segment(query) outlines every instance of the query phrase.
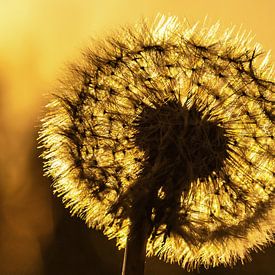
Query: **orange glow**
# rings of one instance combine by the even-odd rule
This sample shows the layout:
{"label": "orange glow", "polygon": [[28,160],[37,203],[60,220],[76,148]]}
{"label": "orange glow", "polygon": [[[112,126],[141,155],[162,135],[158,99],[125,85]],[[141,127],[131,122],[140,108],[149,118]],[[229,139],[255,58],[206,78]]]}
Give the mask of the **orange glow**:
{"label": "orange glow", "polygon": [[103,36],[117,27],[126,23],[132,24],[143,16],[154,18],[157,13],[161,13],[175,15],[181,18],[187,17],[191,25],[198,20],[203,21],[207,14],[211,23],[220,20],[223,26],[237,25],[252,31],[256,36],[255,40],[260,41],[266,50],[275,48],[274,4],[272,0],[255,1],[247,0],[241,1],[235,0],[223,2],[219,0],[199,1],[157,0],[150,1],[142,0],[137,1],[117,0],[95,1],[79,0],[39,0],[2,0],[0,6],[0,122],[1,126],[0,137],[1,154],[0,159],[0,174],[1,178],[0,191],[0,274],[42,274],[43,267],[42,249],[52,242],[53,234],[56,224],[52,207],[50,182],[42,178],[41,162],[37,160],[36,135],[44,109],[42,107],[47,100],[47,94],[55,84],[55,79],[63,73],[64,64],[78,56],[81,48],[85,47],[91,37],[95,38]]}

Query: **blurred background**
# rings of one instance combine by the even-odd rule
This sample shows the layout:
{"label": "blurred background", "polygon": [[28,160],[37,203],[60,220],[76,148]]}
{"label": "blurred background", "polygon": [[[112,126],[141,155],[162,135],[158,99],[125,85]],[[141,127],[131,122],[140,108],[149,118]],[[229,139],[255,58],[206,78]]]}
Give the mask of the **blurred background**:
{"label": "blurred background", "polygon": [[[116,249],[114,242],[106,239],[102,233],[87,228],[80,219],[70,217],[68,210],[63,207],[61,200],[52,194],[51,182],[43,176],[42,163],[39,157],[40,151],[37,147],[37,133],[40,126],[40,119],[43,115],[43,107],[47,101],[47,95],[51,90],[66,64],[79,56],[79,51],[89,44],[91,38],[100,38],[121,25],[134,23],[142,17],[155,17],[159,12],[168,15],[178,15],[182,20],[185,16],[191,24],[208,16],[208,22],[213,23],[219,20],[224,28],[234,25],[241,26],[255,35],[255,41],[260,42],[266,50],[275,49],[275,27],[274,12],[275,2],[271,0],[254,1],[250,0],[197,0],[193,1],[179,0],[132,0],[85,0],[0,0],[0,144],[1,148],[0,161],[0,274],[30,275],[89,274],[99,275],[120,273],[123,256],[123,252]],[[275,268],[274,260],[275,252],[274,246],[257,253],[252,253],[253,261],[243,266],[240,264],[233,268],[216,268],[207,270],[201,269],[200,274],[260,274],[271,275]],[[148,258],[146,266],[146,275],[157,275],[166,274],[175,275],[188,273],[175,265],[166,264],[154,258]]]}

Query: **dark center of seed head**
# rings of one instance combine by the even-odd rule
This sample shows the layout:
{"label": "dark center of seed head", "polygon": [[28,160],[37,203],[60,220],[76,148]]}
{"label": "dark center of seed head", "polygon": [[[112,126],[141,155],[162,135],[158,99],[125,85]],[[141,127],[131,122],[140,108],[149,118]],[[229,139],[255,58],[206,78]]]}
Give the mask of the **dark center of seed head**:
{"label": "dark center of seed head", "polygon": [[173,185],[180,189],[180,184],[188,185],[193,181],[206,178],[214,172],[218,172],[222,167],[225,160],[228,156],[227,150],[228,144],[228,140],[224,129],[220,127],[218,122],[210,121],[207,115],[203,116],[202,112],[198,111],[195,107],[188,108],[175,101],[169,101],[164,104],[155,108],[151,107],[145,107],[134,123],[137,133],[135,137],[136,145],[145,152],[146,158],[144,165],[146,171],[152,171],[161,175],[161,185],[166,185],[166,181],[174,181]]}

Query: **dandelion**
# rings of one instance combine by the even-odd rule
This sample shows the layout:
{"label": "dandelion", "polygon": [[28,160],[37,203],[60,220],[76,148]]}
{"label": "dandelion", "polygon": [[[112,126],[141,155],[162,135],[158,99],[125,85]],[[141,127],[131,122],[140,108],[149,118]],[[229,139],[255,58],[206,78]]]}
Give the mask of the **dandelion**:
{"label": "dandelion", "polygon": [[229,30],[218,37],[218,23],[210,28],[194,26],[190,28],[187,23],[179,23],[175,17],[160,17],[151,26],[144,22],[122,30],[85,51],[81,62],[72,66],[49,104],[40,135],[40,141],[44,149],[45,173],[53,178],[55,192],[62,196],[65,204],[75,214],[83,218],[90,227],[102,230],[105,235],[116,240],[119,248],[126,248],[123,274],[143,274],[145,256],[156,256],[168,262],[177,263],[188,270],[201,266],[233,265],[238,260],[244,261],[252,250],[257,250],[273,241],[274,225],[275,143],[274,138],[274,84],[268,55],[259,62],[262,51],[259,45],[252,47],[249,36]]}

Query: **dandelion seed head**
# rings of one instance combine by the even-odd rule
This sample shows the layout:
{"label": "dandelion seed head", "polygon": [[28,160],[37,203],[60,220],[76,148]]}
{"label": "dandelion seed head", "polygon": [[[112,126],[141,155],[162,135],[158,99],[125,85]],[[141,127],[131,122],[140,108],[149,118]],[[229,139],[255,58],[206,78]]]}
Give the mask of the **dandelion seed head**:
{"label": "dandelion seed head", "polygon": [[[250,251],[260,249],[273,241],[274,226],[275,144],[274,115],[275,117],[273,71],[268,54],[258,63],[263,50],[259,46],[251,47],[250,34],[238,32],[235,36],[233,28],[226,30],[223,35],[218,36],[219,22],[211,27],[195,25],[191,27],[185,22],[181,24],[176,17],[163,17],[159,16],[151,26],[145,22],[124,30],[85,51],[82,61],[72,67],[70,73],[64,78],[47,108],[47,112],[40,135],[40,141],[44,149],[45,173],[53,178],[55,191],[74,215],[79,215],[91,227],[102,230],[109,238],[116,238],[118,247],[125,247],[131,221],[143,210],[152,230],[147,247],[147,256],[155,255],[168,262],[177,263],[188,270],[203,266],[231,265],[249,258]],[[134,205],[140,205],[139,211]]]}

